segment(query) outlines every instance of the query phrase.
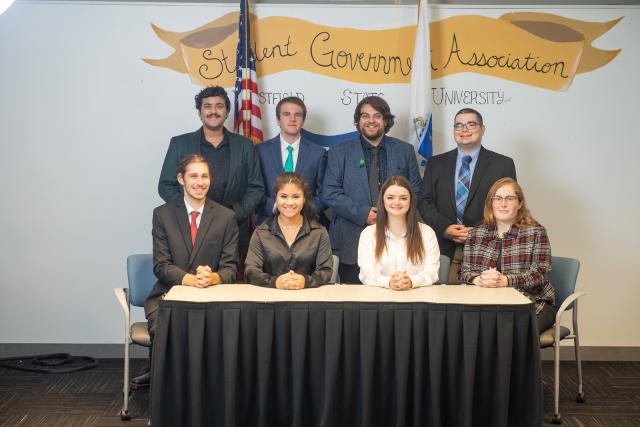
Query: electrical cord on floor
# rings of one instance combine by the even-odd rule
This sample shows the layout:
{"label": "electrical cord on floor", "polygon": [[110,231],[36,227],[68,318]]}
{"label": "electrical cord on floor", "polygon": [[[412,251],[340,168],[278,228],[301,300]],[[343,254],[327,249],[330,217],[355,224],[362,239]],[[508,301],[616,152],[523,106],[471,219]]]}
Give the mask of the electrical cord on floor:
{"label": "electrical cord on floor", "polygon": [[[0,358],[0,367],[38,373],[70,373],[94,368],[99,364],[95,359],[88,356],[72,356],[67,353],[55,353],[32,356],[23,356],[4,358]],[[63,366],[65,365],[74,365],[72,366]]]}

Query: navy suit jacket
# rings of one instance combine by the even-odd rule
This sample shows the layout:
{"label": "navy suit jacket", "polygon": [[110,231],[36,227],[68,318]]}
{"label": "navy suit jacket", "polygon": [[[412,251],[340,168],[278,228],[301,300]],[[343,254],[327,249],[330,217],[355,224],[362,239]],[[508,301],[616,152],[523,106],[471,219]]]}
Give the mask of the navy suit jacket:
{"label": "navy suit jacket", "polygon": [[[359,136],[354,139],[342,142],[329,150],[326,169],[322,196],[326,204],[332,209],[333,213],[330,229],[330,235],[333,253],[339,257],[342,264],[357,264],[357,250],[360,234],[366,225],[367,218],[376,201],[371,200],[366,166],[361,164],[361,160],[365,159]],[[409,180],[417,201],[419,197],[421,181],[414,149],[410,144],[386,135],[387,176],[401,175]]]}
{"label": "navy suit jacket", "polygon": [[[265,190],[265,198],[257,210],[257,225],[262,223],[273,216],[273,209],[275,201],[275,195],[273,187],[276,177],[284,172],[279,135],[274,138],[255,146],[260,160]],[[301,137],[295,171],[305,177],[309,185],[311,194],[313,195],[316,212],[320,214],[326,207],[320,196],[322,189],[324,173],[326,165],[327,152],[324,148]]]}
{"label": "navy suit jacket", "polygon": [[[447,152],[433,157],[427,161],[422,183],[421,197],[418,206],[421,215],[426,224],[433,228],[437,236],[441,254],[453,257],[456,245],[453,241],[444,238],[444,232],[448,226],[457,223],[455,196],[455,180],[456,162],[458,153],[457,148]],[[481,146],[471,183],[463,218],[463,225],[475,227],[484,222],[484,204],[490,187],[499,179],[503,177],[510,177],[516,180],[516,173],[514,161],[508,157],[486,149]]]}

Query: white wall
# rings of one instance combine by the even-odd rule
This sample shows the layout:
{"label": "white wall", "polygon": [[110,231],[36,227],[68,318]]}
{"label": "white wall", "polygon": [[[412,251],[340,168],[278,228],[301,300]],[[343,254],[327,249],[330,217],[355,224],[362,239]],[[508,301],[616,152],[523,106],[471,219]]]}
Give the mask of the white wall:
{"label": "white wall", "polygon": [[[189,31],[234,9],[228,5],[202,5],[32,2],[14,4],[0,19],[0,174],[2,206],[0,216],[0,343],[120,343],[122,319],[111,288],[126,284],[125,259],[128,254],[151,252],[151,210],[161,203],[155,188],[169,138],[199,127],[192,99],[199,89],[186,75],[144,64],[140,58],[162,58],[172,51],[151,32],[149,22],[172,31]],[[501,105],[475,105],[485,115],[487,148],[513,156],[533,214],[548,228],[554,254],[579,258],[583,262],[578,288],[589,293],[580,309],[583,346],[640,346],[639,287],[635,280],[637,252],[633,243],[640,237],[639,200],[635,186],[640,176],[636,163],[640,156],[636,126],[640,88],[636,72],[640,65],[640,8],[579,8],[560,9],[518,9],[548,12],[572,18],[603,22],[625,15],[623,20],[595,43],[603,49],[624,49],[618,57],[602,69],[577,76],[569,90],[554,92],[470,73],[434,80],[432,86],[455,90],[503,90],[510,101]],[[342,90],[368,87],[324,78],[325,85],[311,87],[296,81],[300,74],[286,72],[261,81],[262,90],[292,90],[301,88],[310,107],[309,130],[320,131],[330,120],[341,132],[350,130],[354,105],[338,106]],[[385,15],[384,25],[354,18],[364,13],[362,8],[318,6],[284,7],[261,5],[254,11],[260,16],[277,15],[313,16],[314,22],[337,22],[337,26],[397,26],[415,23],[415,7],[369,7],[375,16]],[[435,108],[435,153],[454,147],[450,130],[453,113],[463,106],[448,105]],[[476,14],[497,17],[513,9],[433,7],[433,21],[459,14]],[[382,89],[396,114],[406,113],[407,85],[382,85]],[[273,105],[264,108],[267,135],[273,135]]]}

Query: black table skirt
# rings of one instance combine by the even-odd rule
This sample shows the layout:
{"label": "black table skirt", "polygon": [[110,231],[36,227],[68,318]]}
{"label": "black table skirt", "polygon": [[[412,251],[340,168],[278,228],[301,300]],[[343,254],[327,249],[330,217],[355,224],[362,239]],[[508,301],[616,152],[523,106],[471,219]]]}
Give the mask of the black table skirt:
{"label": "black table skirt", "polygon": [[540,425],[542,417],[542,394],[538,337],[533,305],[500,306],[417,303],[253,303],[193,303],[162,301],[153,352],[151,400],[152,426],[517,426]]}

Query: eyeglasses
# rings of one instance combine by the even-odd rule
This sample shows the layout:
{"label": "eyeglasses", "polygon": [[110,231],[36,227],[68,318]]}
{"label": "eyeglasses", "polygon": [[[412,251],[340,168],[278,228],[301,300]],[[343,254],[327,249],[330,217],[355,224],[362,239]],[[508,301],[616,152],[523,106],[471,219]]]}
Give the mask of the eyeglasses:
{"label": "eyeglasses", "polygon": [[463,123],[455,123],[453,128],[457,131],[461,131],[464,129],[472,130],[476,129],[479,125],[479,123],[474,121],[469,121],[471,122]]}
{"label": "eyeglasses", "polygon": [[374,113],[376,114],[371,115],[367,113],[361,113],[360,115],[360,119],[363,120],[368,120],[372,118],[375,120],[381,120],[383,119],[383,115],[379,113]]}
{"label": "eyeglasses", "polygon": [[279,115],[282,117],[288,118],[293,117],[296,119],[302,119],[303,117],[303,113],[301,113],[297,112],[292,114],[293,113],[287,112],[283,112]]}
{"label": "eyeglasses", "polygon": [[493,202],[499,204],[503,202],[511,203],[518,200],[518,196],[513,196],[509,195],[511,196],[493,196],[491,199]]}

